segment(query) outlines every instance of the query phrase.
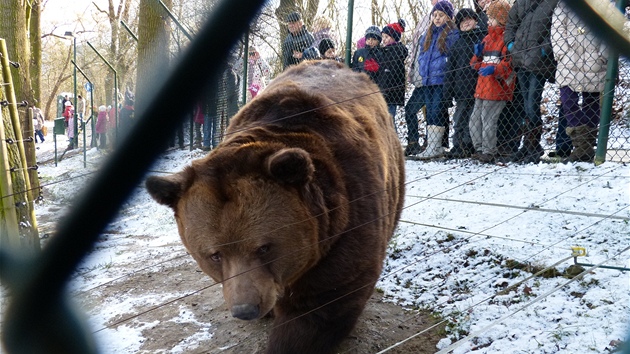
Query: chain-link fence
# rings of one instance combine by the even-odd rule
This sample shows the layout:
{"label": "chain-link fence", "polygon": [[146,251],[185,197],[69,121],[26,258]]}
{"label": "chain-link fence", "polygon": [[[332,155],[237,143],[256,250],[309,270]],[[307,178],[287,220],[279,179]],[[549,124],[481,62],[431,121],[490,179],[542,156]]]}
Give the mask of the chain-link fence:
{"label": "chain-link fence", "polygon": [[[278,4],[269,4],[266,11],[277,7],[276,23],[259,19],[248,37],[252,46],[241,45],[237,50],[242,54],[233,66],[239,77],[247,76],[240,88],[246,101],[251,100],[281,71],[304,60],[315,59],[346,61],[353,70],[364,72],[378,85],[394,118],[394,123],[408,158],[418,159],[449,158],[471,158],[484,162],[537,162],[543,159],[577,161],[593,161],[598,143],[607,147],[606,160],[621,161],[628,159],[630,104],[627,92],[630,79],[630,61],[619,57],[562,1],[543,1],[540,5],[527,7],[503,1],[465,3],[435,2],[433,7],[418,3],[407,9],[384,6],[380,12],[370,9],[327,8],[322,15],[311,17],[304,15],[309,9],[281,9]],[[599,0],[608,12],[621,14],[609,0]],[[345,23],[351,14],[353,19],[351,28]],[[626,10],[625,31],[630,31]],[[349,43],[347,27],[352,29]]]}

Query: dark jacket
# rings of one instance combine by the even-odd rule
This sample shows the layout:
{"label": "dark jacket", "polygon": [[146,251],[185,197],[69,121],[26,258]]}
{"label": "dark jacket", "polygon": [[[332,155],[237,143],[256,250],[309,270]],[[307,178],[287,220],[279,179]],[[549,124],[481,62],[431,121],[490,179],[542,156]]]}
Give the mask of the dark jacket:
{"label": "dark jacket", "polygon": [[474,44],[481,43],[486,34],[487,26],[484,30],[479,26],[472,30],[464,32],[459,32],[460,37],[453,45],[451,49],[447,66],[445,80],[444,94],[446,99],[454,98],[459,101],[465,99],[474,99],[474,96],[478,73],[470,65],[470,61],[474,54]]}
{"label": "dark jacket", "polygon": [[[356,50],[353,56],[352,60],[351,65],[352,70],[358,72],[363,72],[367,74],[373,82],[378,83],[379,76],[380,72],[380,47],[377,46],[373,48],[367,47]],[[375,68],[374,63],[377,63]]]}
{"label": "dark jacket", "polygon": [[405,89],[406,81],[405,60],[408,55],[408,50],[402,43],[398,42],[397,43],[380,48],[380,71],[377,83],[383,94],[387,103],[391,105],[404,105],[405,101]]}
{"label": "dark jacket", "polygon": [[283,43],[282,48],[283,65],[283,69],[286,69],[288,66],[297,64],[301,61],[293,57],[293,49],[301,52],[312,45],[314,41],[313,35],[303,26],[301,30],[295,34],[289,33]]}
{"label": "dark jacket", "polygon": [[517,0],[512,7],[509,13],[504,36],[504,41],[506,45],[513,43],[511,50],[511,54],[513,58],[512,63],[513,67],[520,68],[539,74],[541,74],[550,80],[555,74],[555,62],[553,56],[550,34],[553,13],[559,0]]}

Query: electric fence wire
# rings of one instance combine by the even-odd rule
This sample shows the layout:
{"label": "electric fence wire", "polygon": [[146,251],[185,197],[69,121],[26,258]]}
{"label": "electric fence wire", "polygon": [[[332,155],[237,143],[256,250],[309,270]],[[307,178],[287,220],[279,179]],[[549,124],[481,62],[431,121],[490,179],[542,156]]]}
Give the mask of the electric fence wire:
{"label": "electric fence wire", "polygon": [[613,256],[608,258],[601,262],[585,270],[566,282],[557,286],[544,294],[539,296],[520,308],[494,321],[481,329],[469,334],[464,338],[439,351],[435,354],[445,354],[459,347],[471,339],[478,336],[498,324],[502,322],[508,318],[538,302],[566,286],[581,278],[585,275],[600,267],[630,249],[630,245]]}
{"label": "electric fence wire", "polygon": [[[446,322],[457,312],[467,312],[479,305],[500,295],[509,289],[513,289],[526,281],[547,271],[553,269],[558,265],[563,263],[571,258],[574,258],[574,254],[567,257],[557,262],[538,271],[532,275],[509,286],[494,294],[483,299],[461,311],[453,311],[442,316],[445,318],[441,321],[407,338],[407,339],[393,345],[382,352],[383,353],[388,350],[392,349],[415,337],[428,331]],[[601,220],[600,220],[588,225],[575,233],[572,237],[581,233],[598,224]],[[475,285],[477,288],[498,278],[499,275],[488,278],[484,281]],[[531,255],[521,262],[525,263],[541,253],[541,251]],[[438,307],[448,301],[446,298],[444,301],[438,302],[432,307]],[[418,314],[400,322],[402,323],[407,322],[420,315]],[[437,285],[427,289],[427,292],[434,290],[440,286]],[[627,206],[616,211],[611,216],[628,208]]]}
{"label": "electric fence wire", "polygon": [[[201,291],[221,283],[214,283],[203,288],[176,298],[160,305],[157,305],[147,310],[137,314],[133,315],[109,325],[109,326],[100,329],[93,333],[95,333],[105,329],[113,327],[137,317],[144,314],[155,310],[163,306],[165,306],[174,302],[180,300],[198,293]],[[482,178],[501,169],[500,168],[486,173],[473,179],[456,186],[443,191],[434,195],[440,195],[454,189],[478,179]],[[498,224],[483,230],[457,243],[461,243],[477,235],[497,226]],[[433,196],[431,197],[427,197],[424,199],[403,208],[407,208],[418,204],[431,199]],[[450,248],[455,245],[451,245],[437,252],[431,253],[426,257],[422,258],[425,259],[429,256],[433,255]],[[420,259],[410,265],[403,267],[395,272],[401,271],[412,265],[414,265],[421,260]],[[565,191],[557,195],[542,202],[541,204],[552,199],[557,197],[567,192],[569,192]],[[349,293],[343,295],[336,299],[331,301],[332,302],[336,301],[348,295]],[[410,183],[421,180],[427,177],[422,177],[415,180],[408,183]],[[307,314],[320,308],[319,306],[317,309],[314,309],[302,315],[303,316]],[[514,217],[507,219],[510,220],[526,212],[524,210],[523,212]],[[616,169],[611,170],[601,175],[608,174]],[[584,182],[579,185],[591,182],[593,179]],[[385,277],[389,276],[393,274],[393,272],[385,276]],[[246,272],[235,275],[234,277],[238,276]],[[357,291],[361,289],[361,288],[354,290]],[[363,226],[362,224],[357,227]],[[269,262],[277,261],[273,260]],[[437,173],[438,175],[441,173]],[[373,222],[377,220],[373,220]]]}

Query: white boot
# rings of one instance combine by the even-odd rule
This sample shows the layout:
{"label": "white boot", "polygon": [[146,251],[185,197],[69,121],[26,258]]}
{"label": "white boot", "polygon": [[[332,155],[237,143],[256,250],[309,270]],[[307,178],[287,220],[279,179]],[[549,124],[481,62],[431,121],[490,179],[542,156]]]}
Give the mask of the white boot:
{"label": "white boot", "polygon": [[445,127],[431,125],[427,127],[427,148],[421,153],[417,155],[417,159],[429,159],[439,157],[443,155],[444,151],[444,147],[442,147],[442,138],[445,131]]}

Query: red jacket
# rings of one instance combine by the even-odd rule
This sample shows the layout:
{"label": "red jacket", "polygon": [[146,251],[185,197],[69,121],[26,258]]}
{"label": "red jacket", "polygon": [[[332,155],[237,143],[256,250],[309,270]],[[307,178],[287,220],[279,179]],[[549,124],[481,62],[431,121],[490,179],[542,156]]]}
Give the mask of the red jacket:
{"label": "red jacket", "polygon": [[65,106],[63,114],[66,123],[68,123],[69,119],[74,116],[74,109],[72,105],[68,105],[70,106]]}
{"label": "red jacket", "polygon": [[472,58],[470,64],[476,71],[484,67],[491,66],[495,66],[495,70],[493,74],[486,76],[479,75],[477,81],[475,93],[475,98],[487,100],[504,101],[511,101],[512,99],[515,86],[515,73],[512,68],[511,63],[511,57],[507,55],[507,49],[503,41],[504,27],[496,27],[492,26],[488,28],[488,34],[482,41],[484,44],[483,55],[481,59],[475,55]]}

